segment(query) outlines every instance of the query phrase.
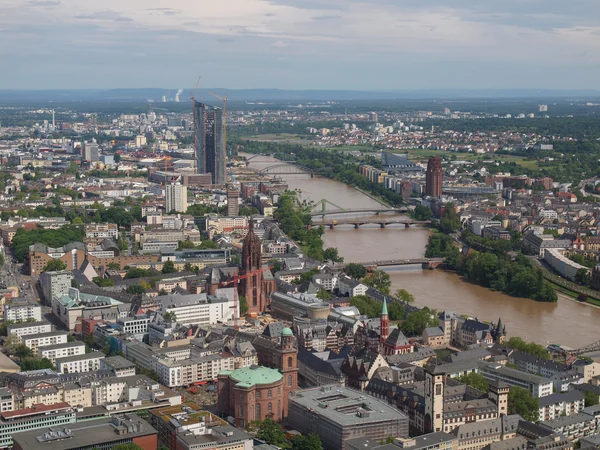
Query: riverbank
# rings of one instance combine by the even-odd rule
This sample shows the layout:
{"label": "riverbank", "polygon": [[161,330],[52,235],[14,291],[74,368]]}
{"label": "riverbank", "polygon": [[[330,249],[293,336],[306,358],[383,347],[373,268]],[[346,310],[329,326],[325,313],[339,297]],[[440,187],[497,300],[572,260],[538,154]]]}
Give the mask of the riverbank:
{"label": "riverbank", "polygon": [[[442,270],[423,270],[415,265],[386,269],[392,280],[391,292],[404,288],[415,297],[415,306],[421,307],[428,306],[438,311],[451,310],[484,320],[496,322],[500,316],[506,325],[509,336],[520,336],[524,339],[545,345],[553,341],[572,348],[580,348],[600,338],[597,326],[600,321],[600,309],[573,300],[567,301],[561,297],[557,303],[544,303],[510,296],[462,281],[458,275]],[[346,263],[373,260],[422,258],[431,230],[423,227],[388,226],[384,229],[368,225],[355,230],[352,226],[339,226],[332,230],[326,229],[322,237],[325,247],[336,247]],[[301,189],[300,198],[316,202],[326,197],[341,207],[349,209],[365,209],[380,206],[379,202],[347,185],[324,177],[311,177],[307,175],[280,175],[291,190]],[[256,170],[261,170],[280,162],[271,157],[262,156],[250,162],[250,166]]]}

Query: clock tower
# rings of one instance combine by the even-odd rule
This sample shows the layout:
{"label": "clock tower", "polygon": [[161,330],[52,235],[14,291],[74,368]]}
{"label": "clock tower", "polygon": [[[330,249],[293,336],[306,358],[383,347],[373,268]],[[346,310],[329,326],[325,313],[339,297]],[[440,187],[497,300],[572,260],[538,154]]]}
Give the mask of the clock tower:
{"label": "clock tower", "polygon": [[443,432],[444,389],[445,388],[446,374],[442,371],[440,366],[425,366],[425,414],[424,433],[437,432]]}

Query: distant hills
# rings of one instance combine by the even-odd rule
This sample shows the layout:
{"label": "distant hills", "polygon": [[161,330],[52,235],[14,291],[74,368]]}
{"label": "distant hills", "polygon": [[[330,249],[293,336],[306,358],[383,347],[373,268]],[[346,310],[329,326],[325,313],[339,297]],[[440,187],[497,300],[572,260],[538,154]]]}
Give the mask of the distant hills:
{"label": "distant hills", "polygon": [[[496,98],[500,99],[517,98],[543,99],[558,98],[600,98],[600,90],[502,89],[481,89],[477,90],[455,89],[408,90],[388,91],[330,90],[293,90],[271,89],[233,89],[215,88],[213,89],[200,89],[197,94],[198,99],[214,100],[209,91],[219,95],[227,93],[232,101],[263,102],[311,102],[365,100],[423,99],[459,99]],[[140,88],[133,89],[37,90],[0,90],[0,103],[19,103],[56,102],[60,103],[77,102],[105,102],[148,101],[161,102],[164,95],[169,101],[175,98],[178,89]],[[193,88],[184,89],[180,97],[181,102],[188,101]]]}

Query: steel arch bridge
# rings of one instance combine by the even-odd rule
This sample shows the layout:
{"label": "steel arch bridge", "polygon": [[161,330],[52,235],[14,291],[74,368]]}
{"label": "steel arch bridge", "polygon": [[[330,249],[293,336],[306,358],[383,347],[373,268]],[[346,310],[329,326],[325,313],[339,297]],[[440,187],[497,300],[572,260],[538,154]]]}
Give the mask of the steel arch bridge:
{"label": "steel arch bridge", "polygon": [[300,174],[307,174],[313,176],[316,174],[323,173],[327,171],[327,169],[316,171],[296,164],[292,162],[288,162],[284,163],[276,164],[266,167],[257,172],[261,175],[277,175]]}

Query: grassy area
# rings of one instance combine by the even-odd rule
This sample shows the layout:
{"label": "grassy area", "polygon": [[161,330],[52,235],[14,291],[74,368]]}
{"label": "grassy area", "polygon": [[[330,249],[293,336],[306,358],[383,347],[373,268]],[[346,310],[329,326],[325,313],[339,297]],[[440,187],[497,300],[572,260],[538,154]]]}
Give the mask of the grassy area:
{"label": "grassy area", "polygon": [[[408,149],[404,150],[394,150],[393,153],[408,154],[410,159],[425,159],[434,156],[443,156],[447,157],[451,156],[455,156],[457,161],[481,161],[486,160],[485,155],[473,153],[467,153],[449,152],[441,150],[423,149]],[[500,160],[506,162],[513,162],[529,169],[533,169],[537,168],[539,163],[537,160],[533,160],[520,156],[498,154],[489,155],[495,160]]]}
{"label": "grassy area", "polygon": [[[250,140],[256,141],[277,142],[283,142],[301,140],[300,136],[296,134],[284,133],[277,134],[264,134],[245,137],[243,138]],[[303,140],[308,146],[311,141],[309,140]]]}
{"label": "grassy area", "polygon": [[[572,298],[579,301],[578,299],[579,295],[579,294],[557,284],[556,284],[549,280],[547,280],[554,289],[558,292],[562,294]],[[588,296],[586,303],[588,303],[596,306],[600,306],[600,301]]]}

